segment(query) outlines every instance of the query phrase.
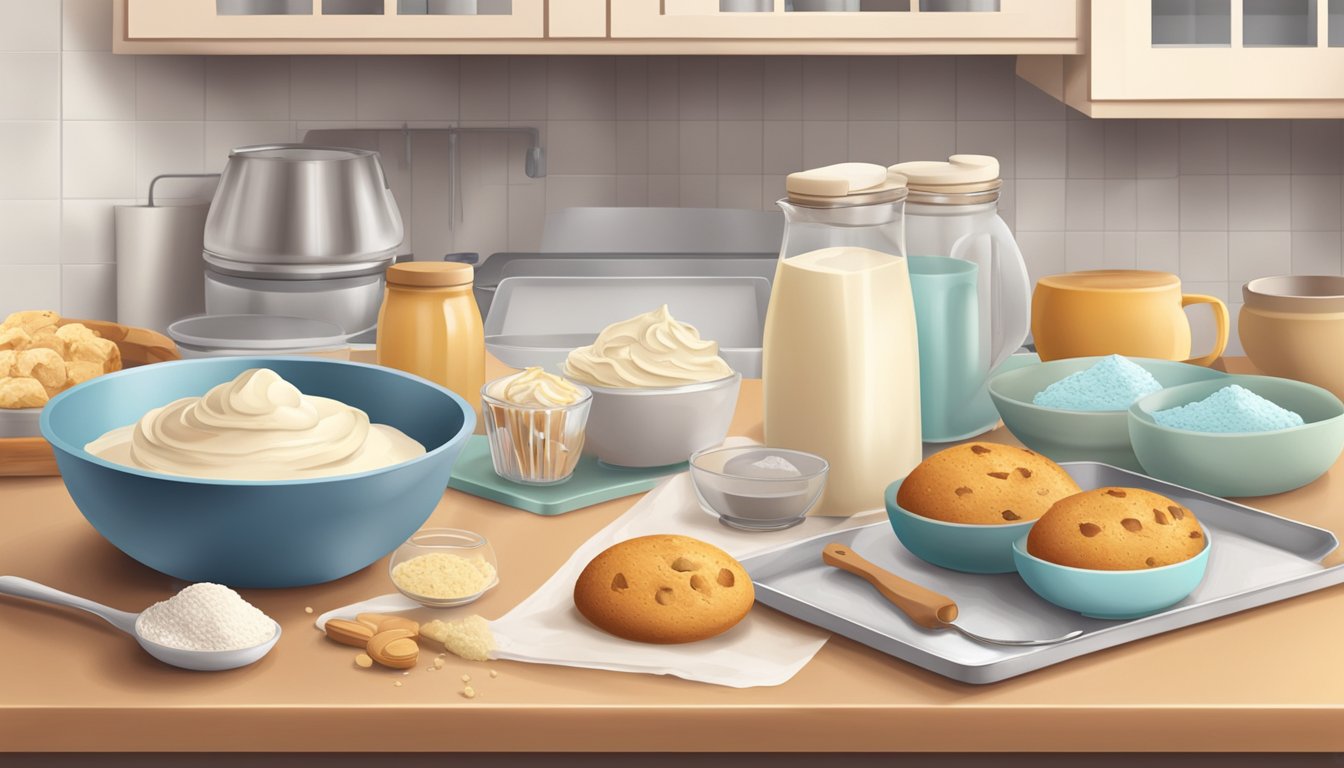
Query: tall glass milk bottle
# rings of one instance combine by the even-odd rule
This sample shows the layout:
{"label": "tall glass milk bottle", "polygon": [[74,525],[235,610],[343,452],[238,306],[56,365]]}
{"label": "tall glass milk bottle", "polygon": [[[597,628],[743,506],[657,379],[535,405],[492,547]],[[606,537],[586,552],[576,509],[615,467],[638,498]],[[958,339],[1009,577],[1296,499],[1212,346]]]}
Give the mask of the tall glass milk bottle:
{"label": "tall glass milk bottle", "polygon": [[766,445],[814,453],[831,464],[825,495],[812,514],[843,517],[882,507],[885,486],[909,473],[922,458],[918,353],[915,315],[904,243],[905,178],[879,165],[847,163],[789,175],[787,183],[788,197],[780,202],[787,224],[766,320],[763,365]]}

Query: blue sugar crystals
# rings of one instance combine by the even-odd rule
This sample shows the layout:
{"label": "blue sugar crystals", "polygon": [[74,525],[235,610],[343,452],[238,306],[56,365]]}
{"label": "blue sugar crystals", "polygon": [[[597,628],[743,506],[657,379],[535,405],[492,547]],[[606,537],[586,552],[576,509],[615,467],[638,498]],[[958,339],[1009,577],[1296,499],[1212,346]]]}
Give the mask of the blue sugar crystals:
{"label": "blue sugar crystals", "polygon": [[1215,433],[1234,433],[1263,432],[1286,429],[1304,425],[1304,420],[1299,414],[1285,409],[1238,385],[1230,385],[1215,392],[1203,400],[1185,405],[1155,412],[1151,415],[1159,425],[1181,430]]}
{"label": "blue sugar crystals", "polygon": [[1050,385],[1033,397],[1033,405],[1050,408],[1080,411],[1114,411],[1125,410],[1138,399],[1163,388],[1150,372],[1120,355],[1109,355],[1088,369],[1074,373]]}

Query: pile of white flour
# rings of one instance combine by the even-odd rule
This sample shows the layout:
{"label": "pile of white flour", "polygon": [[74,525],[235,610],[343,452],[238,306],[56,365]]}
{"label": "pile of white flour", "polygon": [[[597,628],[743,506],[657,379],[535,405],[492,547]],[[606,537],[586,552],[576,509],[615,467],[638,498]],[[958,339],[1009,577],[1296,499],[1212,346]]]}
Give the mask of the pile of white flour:
{"label": "pile of white flour", "polygon": [[275,621],[246,601],[235,591],[222,585],[205,582],[188,586],[170,599],[156,603],[141,613],[135,625],[141,637],[161,645],[184,650],[209,651],[227,651],[253,647],[268,641],[275,633]]}

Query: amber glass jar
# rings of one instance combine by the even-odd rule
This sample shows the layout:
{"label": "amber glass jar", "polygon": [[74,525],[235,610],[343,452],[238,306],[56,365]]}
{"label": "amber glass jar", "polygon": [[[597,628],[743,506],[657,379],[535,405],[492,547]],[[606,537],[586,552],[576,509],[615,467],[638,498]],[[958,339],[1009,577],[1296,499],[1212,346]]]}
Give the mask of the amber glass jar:
{"label": "amber glass jar", "polygon": [[445,262],[409,262],[390,266],[387,272],[385,297],[380,311],[377,332],[377,360],[379,364],[409,372],[443,385],[465,399],[480,414],[480,391],[485,379],[485,351],[482,319],[472,291],[474,273],[471,265]]}

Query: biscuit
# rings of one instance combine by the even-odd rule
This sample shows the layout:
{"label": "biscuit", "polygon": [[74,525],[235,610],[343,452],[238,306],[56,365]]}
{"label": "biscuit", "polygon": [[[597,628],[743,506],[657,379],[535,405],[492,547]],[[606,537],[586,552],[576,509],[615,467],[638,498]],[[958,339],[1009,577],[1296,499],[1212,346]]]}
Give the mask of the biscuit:
{"label": "biscuit", "polygon": [[105,373],[109,373],[120,370],[122,365],[120,351],[115,343],[103,338],[90,335],[68,343],[68,358],[72,361],[82,361],[100,363]]}
{"label": "biscuit", "polygon": [[574,600],[579,612],[595,626],[617,637],[641,642],[667,644],[692,642],[716,636],[736,625],[749,612],[755,597],[751,579],[739,562],[718,548],[697,539],[674,535],[651,535],[623,541],[598,554],[583,570],[575,585]]}
{"label": "biscuit", "polygon": [[10,377],[16,375],[15,370],[18,353],[13,350],[0,350],[0,378]]}
{"label": "biscuit", "polygon": [[36,408],[44,406],[49,401],[49,395],[37,379],[23,377],[0,378],[0,408],[9,409]]}
{"label": "biscuit", "polygon": [[64,358],[66,354],[66,342],[56,334],[56,327],[52,326],[41,330],[32,335],[27,349],[40,348],[50,349]]}
{"label": "biscuit", "polygon": [[102,364],[83,361],[72,361],[66,363],[66,372],[67,376],[66,387],[71,387],[98,376],[104,372]]}
{"label": "biscuit", "polygon": [[10,313],[0,325],[0,329],[20,328],[31,336],[45,328],[55,326],[61,317],[55,312],[48,310],[24,310]]}
{"label": "biscuit", "polygon": [[31,337],[24,329],[16,327],[4,328],[0,330],[0,350],[9,350],[20,351],[28,347],[31,343]]}
{"label": "biscuit", "polygon": [[1034,524],[1028,536],[1027,551],[1035,557],[1061,565],[1092,570],[1137,570],[1164,566],[1188,560],[1201,552],[1206,545],[1203,529],[1190,510],[1159,494],[1136,488],[1104,487],[1071,496],[1058,502]]}
{"label": "biscuit", "polygon": [[980,525],[1005,525],[1039,518],[1057,501],[1080,490],[1076,482],[1055,462],[1028,449],[1001,444],[975,442],[946,449],[924,460],[907,476],[898,490],[897,503],[903,509],[917,515],[945,522]]}
{"label": "biscuit", "polygon": [[17,353],[15,369],[17,376],[34,378],[49,392],[60,389],[65,385],[67,376],[65,360],[58,354],[49,348],[30,348]]}

